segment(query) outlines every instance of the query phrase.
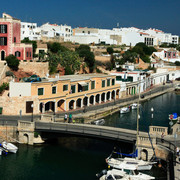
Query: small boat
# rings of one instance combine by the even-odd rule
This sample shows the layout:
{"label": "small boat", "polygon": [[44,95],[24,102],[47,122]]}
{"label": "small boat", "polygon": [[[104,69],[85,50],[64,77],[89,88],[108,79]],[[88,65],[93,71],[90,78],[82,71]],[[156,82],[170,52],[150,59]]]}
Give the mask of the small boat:
{"label": "small boat", "polygon": [[178,120],[178,116],[177,113],[174,113],[169,115],[169,120],[174,120],[174,121]]}
{"label": "small boat", "polygon": [[130,107],[124,107],[120,109],[120,114],[122,114],[130,112]]}
{"label": "small boat", "polygon": [[132,105],[131,103],[131,109],[133,110],[137,109],[138,105],[137,103],[133,103]]}
{"label": "small boat", "polygon": [[177,84],[175,88],[176,93],[177,92],[180,92],[180,84]]}
{"label": "small boat", "polygon": [[108,164],[110,166],[114,168],[121,169],[121,164],[135,165],[137,166],[137,170],[150,170],[152,167],[156,162],[152,162],[140,160],[134,158],[130,158],[127,157],[123,158],[107,158],[106,161]]}
{"label": "small boat", "polygon": [[4,149],[5,149],[9,151],[7,152],[16,153],[18,149],[18,147],[11,143],[9,143],[5,141],[3,141],[2,144],[1,144]]}
{"label": "small boat", "polygon": [[98,180],[120,180],[118,179],[125,180],[129,180],[129,176],[125,173],[127,172],[117,170],[115,169],[111,169],[113,170],[107,170],[109,171],[105,170],[104,170],[100,173],[95,175],[98,176],[96,177],[100,179]]}
{"label": "small boat", "polygon": [[102,125],[106,122],[105,121],[104,119],[98,119],[100,120],[96,120],[91,123],[93,124],[98,125]]}
{"label": "small boat", "polygon": [[135,165],[131,165],[122,163],[120,167],[120,169],[116,169],[108,170],[107,173],[99,178],[101,180],[105,180],[109,179],[116,180],[122,179],[126,180],[124,179],[139,180],[146,180],[155,179],[155,177],[142,173],[137,170],[137,166]]}

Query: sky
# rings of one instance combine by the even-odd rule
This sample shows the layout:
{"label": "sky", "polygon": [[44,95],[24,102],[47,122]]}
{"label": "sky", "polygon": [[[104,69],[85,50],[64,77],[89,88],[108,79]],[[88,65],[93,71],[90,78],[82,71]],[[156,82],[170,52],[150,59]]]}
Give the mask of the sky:
{"label": "sky", "polygon": [[66,24],[72,26],[72,28],[79,27],[90,27],[106,29],[111,29],[117,27],[117,23],[119,23],[119,27],[136,27],[142,29],[154,28],[159,29],[167,33],[171,33],[174,35],[180,35],[180,0],[63,0],[6,0],[1,2],[0,13],[6,12],[8,14],[14,17],[19,19],[23,22],[31,22],[38,23],[39,26],[47,22],[51,23],[62,24]]}

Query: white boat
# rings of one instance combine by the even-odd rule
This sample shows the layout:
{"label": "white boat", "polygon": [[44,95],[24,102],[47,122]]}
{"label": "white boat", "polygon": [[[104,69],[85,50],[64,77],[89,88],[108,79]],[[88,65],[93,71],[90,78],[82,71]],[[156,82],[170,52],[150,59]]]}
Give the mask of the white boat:
{"label": "white boat", "polygon": [[16,153],[18,149],[18,147],[11,143],[9,143],[5,141],[2,142],[2,147],[7,150],[9,151],[7,152]]}
{"label": "white boat", "polygon": [[113,170],[109,170],[107,171],[103,170],[102,173],[97,175],[98,178],[99,176],[99,180],[120,180],[118,179],[125,180],[129,180],[129,176],[125,173],[127,172],[117,170],[115,169],[111,169]]}
{"label": "white boat", "polygon": [[121,114],[130,112],[130,108],[128,107],[124,107],[120,109],[120,112]]}
{"label": "white boat", "polygon": [[114,168],[121,169],[121,164],[134,165],[138,166],[137,167],[137,170],[150,170],[152,167],[156,162],[152,162],[140,160],[134,158],[130,158],[126,157],[124,158],[107,158],[106,161],[108,164],[110,166]]}
{"label": "white boat", "polygon": [[105,121],[104,119],[98,119],[100,120],[96,120],[92,122],[93,124],[98,125],[102,125],[106,122]]}
{"label": "white boat", "polygon": [[146,180],[155,179],[155,177],[142,173],[137,170],[137,166],[135,165],[131,165],[123,163],[122,163],[120,167],[120,169],[116,169],[108,170],[107,173],[100,177],[100,180],[105,180],[109,179],[114,180],[124,179],[125,180],[125,179],[138,180]]}
{"label": "white boat", "polygon": [[133,110],[137,109],[138,105],[137,103],[133,103],[132,105],[131,103],[131,109]]}

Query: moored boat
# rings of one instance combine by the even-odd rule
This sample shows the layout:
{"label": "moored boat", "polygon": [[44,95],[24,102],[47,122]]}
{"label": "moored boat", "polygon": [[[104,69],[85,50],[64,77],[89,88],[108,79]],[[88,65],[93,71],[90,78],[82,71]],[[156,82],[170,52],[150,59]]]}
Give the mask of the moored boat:
{"label": "moored boat", "polygon": [[4,149],[5,149],[9,151],[7,152],[16,153],[18,149],[18,147],[11,143],[9,143],[5,141],[3,141],[2,144],[1,144]]}
{"label": "moored boat", "polygon": [[131,109],[133,110],[137,109],[138,105],[137,103],[133,103],[132,105],[131,103]]}
{"label": "moored boat", "polygon": [[102,125],[106,122],[105,121],[104,119],[98,119],[100,120],[96,120],[91,123],[93,124],[98,125]]}
{"label": "moored boat", "polygon": [[130,112],[130,107],[124,107],[120,109],[120,113],[122,114]]}

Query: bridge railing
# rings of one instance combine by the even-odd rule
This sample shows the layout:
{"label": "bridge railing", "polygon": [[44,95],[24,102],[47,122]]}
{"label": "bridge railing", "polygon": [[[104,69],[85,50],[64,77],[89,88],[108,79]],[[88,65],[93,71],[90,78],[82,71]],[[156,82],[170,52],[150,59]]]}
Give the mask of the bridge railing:
{"label": "bridge railing", "polygon": [[150,134],[159,135],[159,136],[163,133],[165,134],[163,135],[168,135],[168,127],[154,126],[149,126],[149,132]]}
{"label": "bridge railing", "polygon": [[18,131],[24,131],[22,130],[29,131],[34,131],[35,126],[34,123],[35,122],[22,121],[18,121]]}

